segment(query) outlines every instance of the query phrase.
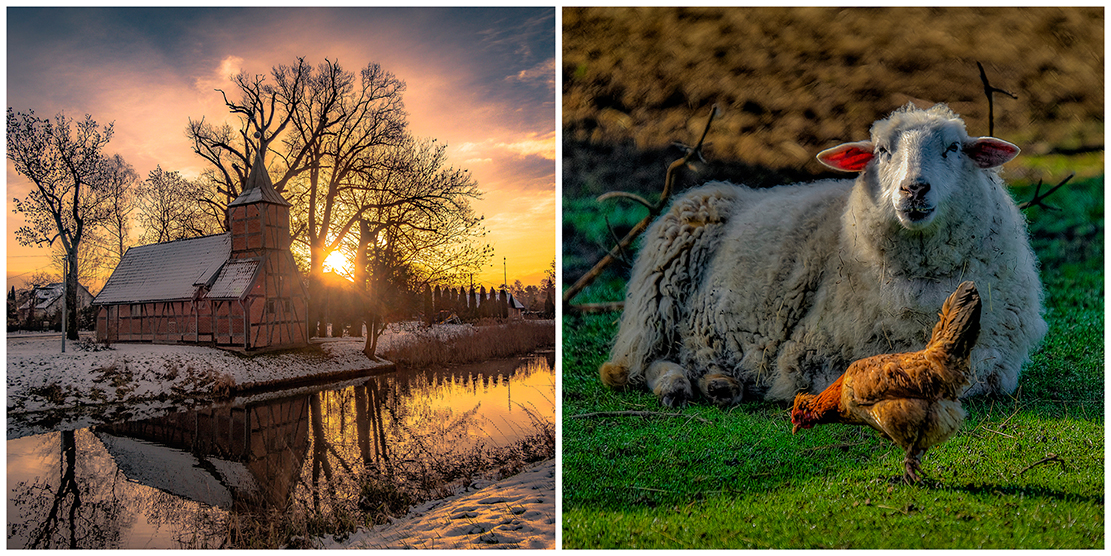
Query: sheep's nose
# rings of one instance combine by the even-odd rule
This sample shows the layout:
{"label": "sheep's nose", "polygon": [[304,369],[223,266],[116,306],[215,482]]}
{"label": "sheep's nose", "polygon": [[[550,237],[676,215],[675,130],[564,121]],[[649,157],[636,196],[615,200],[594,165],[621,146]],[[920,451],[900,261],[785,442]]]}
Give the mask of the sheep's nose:
{"label": "sheep's nose", "polygon": [[918,181],[906,182],[900,186],[900,191],[905,195],[915,198],[920,198],[926,194],[930,190],[931,186],[928,182],[917,180]]}

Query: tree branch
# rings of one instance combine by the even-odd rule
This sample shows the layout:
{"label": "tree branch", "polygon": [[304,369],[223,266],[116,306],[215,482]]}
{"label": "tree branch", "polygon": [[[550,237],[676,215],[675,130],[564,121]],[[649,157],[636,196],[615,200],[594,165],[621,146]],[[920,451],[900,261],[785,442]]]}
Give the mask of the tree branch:
{"label": "tree branch", "polygon": [[[649,214],[630,230],[623,239],[600,260],[585,274],[563,293],[563,303],[566,310],[576,310],[570,303],[572,299],[599,276],[603,270],[611,264],[623,250],[627,248],[649,225],[668,203],[673,186],[676,172],[680,168],[688,165],[695,156],[702,158],[701,152],[705,138],[715,117],[719,111],[716,103],[711,108],[705,127],[700,138],[694,147],[683,146],[686,152],[683,156],[672,163],[666,171],[664,186],[659,201],[653,206],[641,198],[639,202],[649,207]],[[612,192],[601,196],[606,198],[615,197],[639,197],[628,193]]]}
{"label": "tree branch", "polygon": [[1040,193],[1042,184],[1041,178],[1036,185],[1035,193],[1031,199],[1018,205],[1019,209],[1024,210],[1031,207],[1037,206],[1049,210],[1061,210],[1060,208],[1044,204],[1044,200],[1063,186],[1075,176],[1075,173],[1072,173],[1056,185],[1043,194]]}
{"label": "tree branch", "polygon": [[989,109],[989,136],[994,136],[994,110],[993,93],[1003,93],[1017,100],[1018,96],[1008,91],[991,86],[986,75],[985,69],[981,63],[977,60],[977,65],[979,69],[980,77],[984,87],[984,92],[987,97]]}

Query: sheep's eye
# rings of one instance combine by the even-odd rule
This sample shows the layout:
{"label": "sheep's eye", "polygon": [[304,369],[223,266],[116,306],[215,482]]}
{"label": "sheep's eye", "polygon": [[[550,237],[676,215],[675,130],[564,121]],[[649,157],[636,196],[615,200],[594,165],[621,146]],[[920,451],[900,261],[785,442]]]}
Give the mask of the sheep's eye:
{"label": "sheep's eye", "polygon": [[889,151],[886,147],[880,146],[875,149],[875,152],[879,155],[885,156],[885,157],[889,155]]}
{"label": "sheep's eye", "polygon": [[959,143],[951,143],[948,147],[943,153],[943,158],[947,158],[948,153],[953,152],[957,152],[959,149]]}

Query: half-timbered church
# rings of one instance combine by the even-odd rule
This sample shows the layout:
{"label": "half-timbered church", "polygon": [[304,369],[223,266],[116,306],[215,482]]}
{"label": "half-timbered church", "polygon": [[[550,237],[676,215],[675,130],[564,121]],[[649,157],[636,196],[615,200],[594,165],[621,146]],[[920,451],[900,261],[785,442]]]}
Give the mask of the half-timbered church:
{"label": "half-timbered church", "polygon": [[290,251],[290,204],[274,189],[259,152],[241,195],[227,206],[227,233],[129,248],[93,303],[98,306],[97,341],[120,342],[195,343],[242,351],[268,350],[300,346],[307,343],[307,293]]}

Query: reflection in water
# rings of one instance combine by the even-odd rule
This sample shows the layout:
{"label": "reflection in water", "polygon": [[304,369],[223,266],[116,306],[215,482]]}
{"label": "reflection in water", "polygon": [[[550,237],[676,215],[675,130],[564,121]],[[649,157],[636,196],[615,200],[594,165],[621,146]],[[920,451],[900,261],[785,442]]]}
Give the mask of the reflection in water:
{"label": "reflection in water", "polygon": [[466,480],[505,460],[497,454],[515,450],[544,427],[554,427],[554,378],[551,358],[497,361],[440,371],[402,372],[368,378],[356,385],[296,395],[275,396],[234,406],[220,406],[156,418],[32,436],[8,441],[8,548],[76,548],[225,546],[228,536],[227,513],[265,515],[329,516],[384,508],[399,511],[395,501],[409,501],[413,492],[445,492],[445,482]]}

